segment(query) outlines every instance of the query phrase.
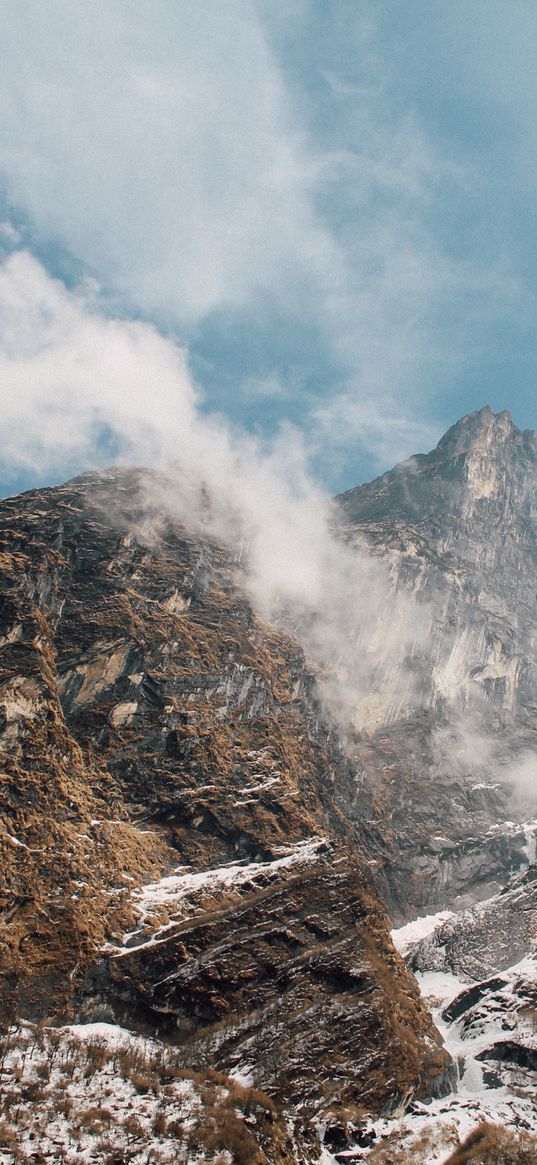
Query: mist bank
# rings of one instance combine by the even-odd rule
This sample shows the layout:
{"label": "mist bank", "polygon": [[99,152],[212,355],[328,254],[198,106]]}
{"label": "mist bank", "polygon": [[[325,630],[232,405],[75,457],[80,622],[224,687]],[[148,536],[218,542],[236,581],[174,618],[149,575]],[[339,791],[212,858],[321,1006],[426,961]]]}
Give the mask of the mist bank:
{"label": "mist bank", "polygon": [[[357,731],[371,733],[391,721],[418,716],[423,708],[437,707],[449,729],[439,728],[435,746],[439,769],[455,764],[482,768],[485,706],[479,684],[462,682],[461,653],[447,627],[445,600],[408,587],[392,561],[370,554],[342,523],[341,510],[311,473],[312,451],[297,428],[283,426],[270,445],[203,411],[203,399],[191,375],[186,349],[163,337],[151,324],[107,316],[97,287],[90,282],[69,290],[26,252],[19,251],[0,265],[0,370],[3,386],[3,473],[34,472],[45,479],[111,463],[148,466],[155,471],[143,477],[147,519],[139,535],[149,542],[157,536],[162,512],[226,545],[234,557],[236,573],[258,616],[285,629],[300,642],[316,675],[322,695],[344,738]],[[534,763],[526,742],[521,749],[521,773]],[[459,746],[461,716],[465,716],[465,747]],[[438,664],[439,631],[447,655]],[[495,766],[503,780],[510,767],[502,762]]]}
{"label": "mist bank", "polygon": [[297,637],[317,670],[325,700],[340,724],[364,728],[405,713],[414,692],[406,660],[424,647],[430,621],[427,611],[401,590],[395,591],[387,567],[344,543],[339,534],[336,505],[310,473],[310,454],[299,430],[283,426],[270,446],[228,425],[222,417],[203,414],[200,394],[190,374],[186,351],[143,322],[106,317],[95,286],[88,284],[71,291],[50,276],[30,254],[18,251],[0,266],[0,372],[5,389],[4,430],[5,468],[15,473],[30,468],[44,476],[72,472],[111,461],[152,467],[160,476],[146,478],[147,511],[162,510],[221,541],[237,555],[237,572],[259,617],[281,625]]}

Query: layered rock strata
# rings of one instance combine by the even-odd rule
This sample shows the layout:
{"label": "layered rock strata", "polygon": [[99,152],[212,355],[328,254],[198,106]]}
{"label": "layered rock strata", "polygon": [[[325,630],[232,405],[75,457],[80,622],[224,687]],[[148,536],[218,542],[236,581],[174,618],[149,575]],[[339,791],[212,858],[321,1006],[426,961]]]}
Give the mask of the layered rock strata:
{"label": "layered rock strata", "polygon": [[[335,797],[353,778],[297,644],[257,621],[236,580],[233,557],[219,546],[147,510],[143,474],[121,471],[86,476],[60,488],[38,491],[6,501],[0,507],[1,566],[0,749],[1,942],[4,1015],[118,1019],[175,1044],[186,1068],[248,1071],[288,1113],[298,1111],[313,1137],[320,1119],[346,1120],[365,1109],[388,1109],[410,1095],[444,1088],[448,1063],[410,974],[391,945],[386,918],[368,877],[372,835],[346,818]],[[140,922],[140,888],[203,875],[200,893],[172,900]]]}

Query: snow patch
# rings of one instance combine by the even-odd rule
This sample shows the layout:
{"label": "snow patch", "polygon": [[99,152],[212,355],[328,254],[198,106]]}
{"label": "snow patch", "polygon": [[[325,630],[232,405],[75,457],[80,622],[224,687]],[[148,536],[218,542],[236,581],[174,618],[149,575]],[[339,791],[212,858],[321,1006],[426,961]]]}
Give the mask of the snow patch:
{"label": "snow patch", "polygon": [[405,956],[414,944],[431,935],[439,926],[456,916],[450,910],[444,910],[433,914],[420,917],[402,926],[391,931],[392,941],[401,955]]}

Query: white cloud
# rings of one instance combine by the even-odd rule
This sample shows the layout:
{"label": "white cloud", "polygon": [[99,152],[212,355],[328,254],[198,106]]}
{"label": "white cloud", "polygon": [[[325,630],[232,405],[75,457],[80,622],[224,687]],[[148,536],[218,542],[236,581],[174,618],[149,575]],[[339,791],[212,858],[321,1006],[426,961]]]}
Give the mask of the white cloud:
{"label": "white cloud", "polygon": [[[514,277],[499,245],[481,263],[447,247],[438,209],[447,204],[457,232],[457,210],[485,179],[476,160],[462,162],[439,137],[433,144],[401,81],[404,66],[384,44],[378,5],[351,6],[337,18],[328,12],[314,32],[315,16],[309,3],[267,4],[244,0],[153,0],[113,0],[78,6],[69,0],[6,0],[0,7],[3,66],[0,76],[0,183],[37,249],[51,256],[56,242],[101,283],[112,311],[143,316],[197,344],[198,368],[206,361],[208,383],[216,384],[215,351],[231,361],[222,379],[254,419],[257,397],[260,425],[298,416],[328,479],[366,451],[380,468],[428,446],[439,434],[430,417],[454,420],[449,404],[452,388],[495,359],[509,320],[527,329],[529,293]],[[293,67],[293,44],[310,35],[312,56],[307,79]],[[239,342],[247,327],[258,339],[260,375],[252,367],[255,342],[243,369]],[[459,3],[434,19],[452,36],[464,20]],[[279,339],[273,320],[284,320],[292,352]],[[471,53],[460,68],[479,57],[473,20]],[[323,30],[334,28],[334,43],[322,44]]]}
{"label": "white cloud", "polygon": [[14,225],[12,222],[6,219],[0,223],[0,240],[2,243],[10,248],[18,246],[22,242],[22,237],[19,230]]}
{"label": "white cloud", "polygon": [[[469,330],[455,345],[447,322],[452,304],[504,302],[503,282],[488,271],[480,279],[462,263],[447,262],[427,223],[427,213],[445,176],[463,185],[468,176],[429,143],[415,115],[394,102],[376,39],[375,17],[368,5],[346,17],[346,26],[361,83],[339,74],[328,52],[324,77],[331,94],[334,140],[322,139],[308,123],[307,99],[282,65],[267,30],[290,19],[299,37],[309,6],[266,6],[243,0],[188,2],[184,0],[121,0],[80,6],[68,0],[6,0],[0,9],[3,66],[0,76],[0,170],[9,200],[27,215],[38,240],[60,243],[102,281],[111,299],[182,330],[185,336],[211,313],[229,310],[262,316],[268,303],[314,328],[344,387],[332,415],[370,413],[383,401],[385,414],[397,398],[414,434],[434,395],[434,380],[460,368],[473,341]],[[362,434],[383,461],[390,448],[377,425],[369,424]],[[306,421],[313,397],[299,373],[292,390],[302,394]],[[273,394],[274,408],[285,416],[286,394]],[[334,423],[325,427],[323,438],[338,440]],[[337,396],[339,385],[326,384],[326,397]],[[407,454],[402,426],[397,448]]]}
{"label": "white cloud", "polygon": [[349,391],[338,394],[334,399],[319,407],[315,413],[315,429],[320,449],[324,440],[332,454],[334,450],[353,451],[355,457],[359,451],[374,451],[379,467],[391,466],[407,458],[410,452],[424,452],[435,446],[442,434],[439,427],[402,412],[400,402],[388,396],[375,400],[364,401],[357,392],[355,396]]}
{"label": "white cloud", "polygon": [[161,312],[174,319],[196,319],[224,303],[242,303],[277,280],[291,281],[318,245],[308,196],[314,174],[291,117],[288,96],[267,44],[255,5],[241,0],[205,0],[201,4],[155,0],[150,9],[138,0],[122,0],[80,7],[67,0],[54,0],[45,7],[39,1],[8,2],[0,10],[3,67],[0,79],[0,167],[11,199],[28,213],[42,236],[55,238],[144,310]]}
{"label": "white cloud", "polygon": [[12,468],[30,465],[49,471],[60,465],[91,467],[102,458],[102,431],[112,438],[126,460],[165,470],[164,485],[150,478],[147,485],[148,504],[162,508],[229,545],[235,553],[242,547],[242,562],[236,567],[258,614],[294,632],[319,667],[326,699],[342,723],[375,724],[405,709],[413,698],[405,661],[423,640],[428,624],[427,613],[410,599],[394,593],[385,567],[335,537],[333,502],[311,478],[301,438],[294,429],[284,429],[268,454],[246,434],[232,433],[221,419],[201,415],[183,352],[145,323],[105,318],[95,310],[95,288],[69,291],[26,252],[17,252],[0,264],[0,379],[3,391],[3,441]]}
{"label": "white cloud", "polygon": [[188,374],[184,351],[164,340],[149,324],[106,318],[94,311],[95,289],[90,285],[70,293],[61,282],[51,279],[41,265],[27,252],[17,251],[0,265],[0,382],[2,386],[2,460],[5,472],[30,468],[44,475],[60,472],[66,473],[95,462],[103,432],[111,432],[124,456],[135,454],[142,462],[173,458],[183,429],[191,425],[196,395]]}

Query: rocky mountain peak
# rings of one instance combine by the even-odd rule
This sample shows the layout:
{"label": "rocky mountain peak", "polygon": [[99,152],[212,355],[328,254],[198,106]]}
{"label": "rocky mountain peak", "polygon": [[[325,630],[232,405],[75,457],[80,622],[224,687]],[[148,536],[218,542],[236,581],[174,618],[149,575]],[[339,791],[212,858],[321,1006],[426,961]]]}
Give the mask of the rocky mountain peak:
{"label": "rocky mountain peak", "polygon": [[[413,663],[413,674],[419,674],[420,699],[439,715],[451,715],[453,710],[480,726],[477,736],[502,723],[503,744],[509,736],[513,757],[517,751],[517,731],[532,731],[537,694],[534,640],[537,617],[534,576],[537,570],[537,441],[534,433],[516,428],[508,412],[495,413],[488,407],[464,417],[451,428],[431,452],[413,457],[372,482],[340,497],[348,538],[385,560],[397,585],[410,591],[430,614],[431,626],[425,659]],[[472,728],[468,764],[478,766],[480,751]],[[495,770],[501,777],[503,761]]]}
{"label": "rocky mountain peak", "polygon": [[495,414],[489,406],[464,417],[448,430],[432,452],[413,456],[372,482],[355,488],[340,496],[342,507],[351,522],[399,520],[415,523],[440,519],[463,523],[477,519],[488,524],[492,513],[495,523],[505,517],[534,518],[537,504],[537,440],[532,430],[522,431],[515,426],[507,410]]}
{"label": "rocky mountain peak", "polygon": [[470,413],[459,420],[446,432],[439,442],[436,451],[448,452],[450,456],[454,456],[474,453],[476,449],[487,447],[493,454],[502,443],[520,432],[514,425],[510,414],[508,410],[495,414],[487,404],[481,410]]}

